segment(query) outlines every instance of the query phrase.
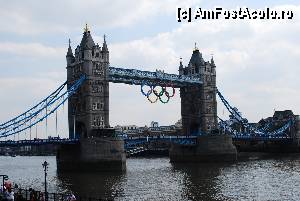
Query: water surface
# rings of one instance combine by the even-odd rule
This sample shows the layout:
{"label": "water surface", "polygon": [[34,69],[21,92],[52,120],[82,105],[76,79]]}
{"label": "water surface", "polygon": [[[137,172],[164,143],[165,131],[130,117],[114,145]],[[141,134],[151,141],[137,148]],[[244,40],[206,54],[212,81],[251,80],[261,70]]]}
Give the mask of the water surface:
{"label": "water surface", "polygon": [[54,156],[41,157],[35,156],[0,157],[0,174],[7,174],[11,181],[18,184],[22,188],[27,188],[31,187],[37,190],[43,190],[43,182],[44,174],[42,164],[45,160],[50,163],[47,180],[49,192],[74,192],[75,194],[85,195],[93,197],[102,197],[111,198],[117,200],[263,200],[300,200],[300,155],[296,154],[292,155],[279,157],[272,157],[268,159],[261,159],[257,158],[240,162],[233,164],[171,164],[168,158],[131,158],[127,160],[127,171],[124,173],[70,173],[58,174],[56,170],[56,161]]}

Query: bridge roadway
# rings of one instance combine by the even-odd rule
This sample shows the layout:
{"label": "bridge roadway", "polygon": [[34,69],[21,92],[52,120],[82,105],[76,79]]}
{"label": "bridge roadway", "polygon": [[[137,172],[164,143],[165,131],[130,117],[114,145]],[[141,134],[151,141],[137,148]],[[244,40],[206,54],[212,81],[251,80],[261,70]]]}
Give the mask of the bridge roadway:
{"label": "bridge roadway", "polygon": [[59,139],[54,138],[56,139],[43,139],[25,140],[20,140],[16,141],[12,140],[0,141],[0,146],[24,146],[35,145],[52,144],[75,144],[79,143],[79,139],[69,139],[65,138]]}
{"label": "bridge roadway", "polygon": [[292,142],[293,140],[293,138],[288,136],[262,136],[256,135],[258,136],[244,135],[234,135],[232,138],[233,141],[272,141],[270,142],[275,141],[288,142]]}
{"label": "bridge roadway", "polygon": [[[125,149],[149,143],[158,141],[163,142],[170,142],[178,144],[187,145],[195,145],[196,143],[197,136],[140,136],[136,137],[124,138]],[[42,139],[26,140],[22,140],[16,141],[12,140],[0,141],[0,146],[4,147],[5,146],[25,146],[32,145],[55,144],[75,144],[79,143],[79,139],[70,139],[64,138],[60,139],[54,138],[49,139]],[[294,138],[283,136],[273,136],[275,137],[267,136],[253,136],[244,134],[239,136],[238,134],[233,136],[233,141],[271,141],[292,142]]]}
{"label": "bridge roadway", "polygon": [[165,71],[156,70],[156,72],[144,71],[139,70],[135,69],[126,69],[113,67],[109,67],[109,81],[115,83],[122,83],[136,85],[141,85],[145,83],[148,85],[157,86],[161,84],[161,83],[170,84],[170,82],[172,86],[177,88],[186,86],[191,85],[196,85],[203,84],[203,81],[198,77],[194,77],[182,75],[170,74],[163,72]]}
{"label": "bridge roadway", "polygon": [[[124,141],[125,147],[129,147],[149,142],[158,141],[170,141],[175,143],[186,144],[191,144],[191,145],[196,143],[196,136],[162,136],[146,137],[138,136],[140,137],[124,138]],[[26,140],[22,140],[16,141],[12,140],[0,141],[0,146],[22,146],[32,145],[53,144],[75,144],[79,143],[79,139],[70,139],[64,138],[62,139],[52,138],[50,139],[42,139]]]}

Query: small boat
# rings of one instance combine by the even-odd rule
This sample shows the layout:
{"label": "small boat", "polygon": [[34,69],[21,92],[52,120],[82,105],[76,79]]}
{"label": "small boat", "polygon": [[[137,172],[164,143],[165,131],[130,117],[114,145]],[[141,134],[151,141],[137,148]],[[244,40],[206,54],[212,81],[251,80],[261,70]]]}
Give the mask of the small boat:
{"label": "small boat", "polygon": [[16,157],[16,155],[14,154],[12,155],[10,156],[12,157]]}

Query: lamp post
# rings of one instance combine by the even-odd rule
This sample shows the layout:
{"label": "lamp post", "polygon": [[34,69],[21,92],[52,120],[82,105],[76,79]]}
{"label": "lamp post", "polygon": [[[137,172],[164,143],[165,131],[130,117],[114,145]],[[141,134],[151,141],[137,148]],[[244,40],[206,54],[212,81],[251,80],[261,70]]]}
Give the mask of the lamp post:
{"label": "lamp post", "polygon": [[46,180],[48,167],[49,163],[46,161],[44,161],[44,163],[42,165],[44,169],[44,176],[45,174],[44,179],[44,186],[45,190],[44,188],[45,194],[45,201],[49,200],[48,199],[47,192],[47,181]]}

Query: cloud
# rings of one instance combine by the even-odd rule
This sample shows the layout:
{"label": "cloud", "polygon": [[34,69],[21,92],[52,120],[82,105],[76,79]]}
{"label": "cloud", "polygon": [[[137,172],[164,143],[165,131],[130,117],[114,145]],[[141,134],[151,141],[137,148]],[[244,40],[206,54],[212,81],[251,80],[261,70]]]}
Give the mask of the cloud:
{"label": "cloud", "polygon": [[52,58],[57,57],[62,57],[65,53],[66,55],[66,48],[58,47],[53,47],[44,45],[40,43],[25,43],[5,42],[0,42],[0,53],[3,53],[21,56],[41,57],[48,57]]}
{"label": "cloud", "polygon": [[112,3],[111,1],[107,0],[97,1],[99,0],[64,0],[66,1],[53,0],[49,3],[33,0],[29,0],[25,2],[13,0],[8,3],[2,3],[0,10],[0,31],[4,32],[22,34],[29,34],[33,35],[50,32],[51,33],[68,33],[82,29],[82,25],[86,22],[93,25],[93,27],[109,27],[107,28],[130,26],[149,19],[161,14],[165,15],[174,14],[176,10],[176,6],[185,5],[189,5],[191,6],[200,2],[195,0],[190,0],[184,3],[178,0],[173,1],[169,0],[164,1],[156,0],[151,1],[143,0],[137,0],[129,1],[117,0]]}
{"label": "cloud", "polygon": [[[298,65],[300,61],[300,52],[299,47],[300,41],[298,35],[300,32],[300,22],[298,13],[300,13],[300,6],[285,5],[276,7],[277,9],[286,10],[293,10],[295,16],[293,20],[271,21],[228,21],[224,20],[206,21],[198,21],[194,23],[184,24],[170,32],[161,33],[155,36],[127,42],[110,45],[111,55],[111,65],[126,67],[135,67],[150,70],[163,69],[167,72],[177,73],[179,59],[182,55],[185,64],[187,64],[191,55],[194,42],[197,42],[199,48],[206,60],[210,59],[212,53],[214,54],[215,62],[217,66],[217,74],[218,86],[224,94],[234,106],[237,106],[250,121],[258,121],[262,116],[266,117],[272,115],[273,109],[291,109],[296,113],[300,113],[297,103],[300,97],[296,92],[300,83],[298,76],[300,72]],[[223,109],[221,104],[218,105],[221,112]],[[178,115],[178,108],[176,112]]]}

